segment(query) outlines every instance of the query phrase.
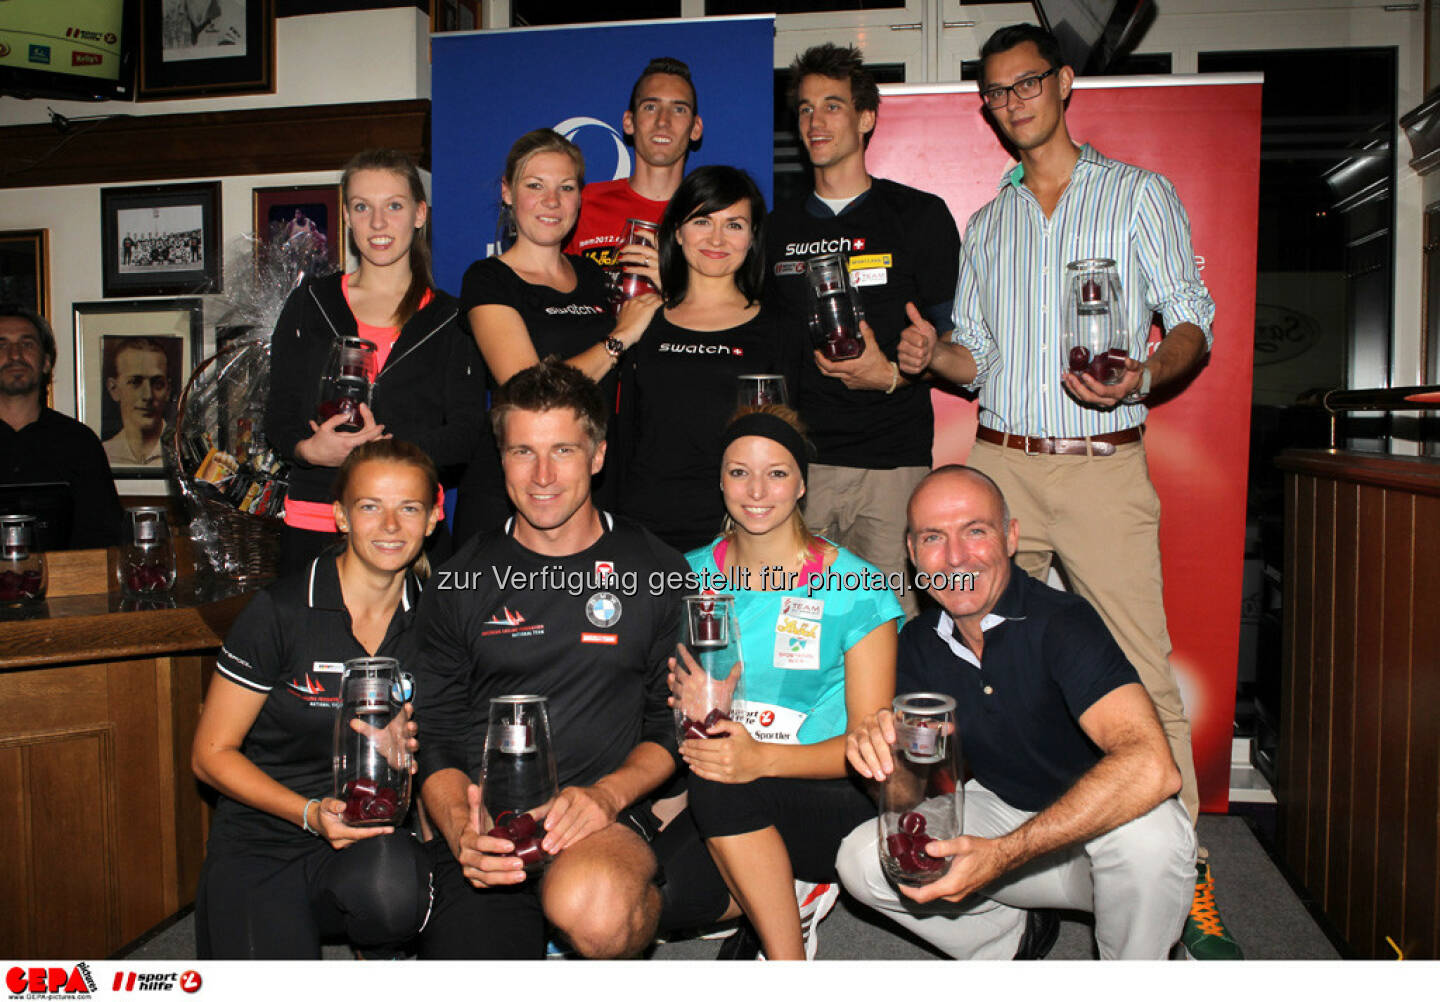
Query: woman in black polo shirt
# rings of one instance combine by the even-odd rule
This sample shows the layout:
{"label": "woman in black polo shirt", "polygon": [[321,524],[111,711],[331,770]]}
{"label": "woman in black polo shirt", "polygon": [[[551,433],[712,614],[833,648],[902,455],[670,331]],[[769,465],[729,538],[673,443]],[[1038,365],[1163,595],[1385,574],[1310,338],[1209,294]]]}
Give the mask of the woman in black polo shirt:
{"label": "woman in black polo shirt", "polygon": [[391,438],[362,444],[350,452],[336,476],[334,518],[345,535],[344,549],[324,551],[304,570],[257,594],[234,624],[219,655],[194,742],[192,760],[196,776],[220,792],[195,905],[197,949],[201,959],[316,959],[323,939],[345,939],[357,947],[389,953],[418,933],[430,908],[430,866],[417,838],[393,827],[353,828],[343,822],[344,801],[332,798],[332,745],[343,661],[372,655],[394,657],[404,665],[416,651],[417,637],[411,627],[421,585],[411,569],[436,523],[436,467],[418,447]]}

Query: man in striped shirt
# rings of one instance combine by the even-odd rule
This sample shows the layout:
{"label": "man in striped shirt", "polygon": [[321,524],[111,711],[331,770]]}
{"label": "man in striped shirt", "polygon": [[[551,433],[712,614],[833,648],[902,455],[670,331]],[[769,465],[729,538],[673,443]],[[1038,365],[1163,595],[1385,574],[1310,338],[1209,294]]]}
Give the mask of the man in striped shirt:
{"label": "man in striped shirt", "polygon": [[[1159,502],[1148,475],[1142,433],[1146,398],[1154,389],[1181,380],[1196,368],[1210,347],[1214,304],[1197,270],[1186,213],[1167,178],[1108,158],[1071,140],[1064,117],[1074,78],[1052,34],[1031,24],[997,30],[982,48],[981,96],[986,109],[1020,160],[1003,178],[998,195],[969,220],[961,256],[951,342],[938,344],[929,324],[915,323],[904,333],[898,361],[906,374],[930,370],[979,392],[979,428],[969,464],[998,481],[1022,528],[1018,563],[1042,579],[1058,554],[1070,586],[1097,609],[1151,694],[1183,780],[1181,798],[1193,819],[1199,809],[1188,718],[1169,661],[1171,646],[1165,619],[1158,534]],[[1117,323],[1127,354],[1117,382],[1107,385],[1089,371],[1073,372],[1063,338],[1067,264],[1093,258],[1113,259],[1124,293]],[[1228,958],[1241,955],[1215,913],[1208,866],[1202,861],[1193,911],[1184,939],[1192,955]],[[1167,334],[1148,359],[1144,353],[1152,316],[1159,313]]]}

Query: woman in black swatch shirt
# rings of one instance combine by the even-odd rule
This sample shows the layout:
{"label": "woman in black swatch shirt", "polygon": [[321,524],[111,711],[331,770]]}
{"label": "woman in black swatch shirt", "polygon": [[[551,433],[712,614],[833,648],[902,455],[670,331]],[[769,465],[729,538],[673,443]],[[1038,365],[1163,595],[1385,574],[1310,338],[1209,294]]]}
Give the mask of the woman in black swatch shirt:
{"label": "woman in black swatch shirt", "polygon": [[785,376],[790,394],[796,391],[803,344],[786,333],[759,301],[764,272],[763,235],[766,211],[761,193],[745,171],[729,166],[705,166],[692,171],[672,197],[660,226],[660,274],[665,292],[665,309],[654,316],[647,333],[622,370],[621,417],[625,478],[620,491],[620,509],[683,553],[710,541],[722,530],[725,511],[719,482],[720,436],[737,407],[738,376],[771,372]]}
{"label": "woman in black swatch shirt", "polygon": [[[582,255],[566,255],[561,251],[578,218],[584,181],[584,156],[576,146],[551,129],[538,129],[519,137],[508,153],[502,188],[502,212],[514,220],[515,244],[497,256],[476,261],[465,271],[460,302],[495,387],[548,355],[555,355],[598,382],[608,406],[615,400],[616,379],[613,374],[622,354],[640,340],[661,300],[651,293],[626,302],[616,318],[611,315],[603,270]],[[499,490],[498,458],[483,477],[477,461],[461,490]],[[457,545],[473,532],[458,518],[455,533]]]}

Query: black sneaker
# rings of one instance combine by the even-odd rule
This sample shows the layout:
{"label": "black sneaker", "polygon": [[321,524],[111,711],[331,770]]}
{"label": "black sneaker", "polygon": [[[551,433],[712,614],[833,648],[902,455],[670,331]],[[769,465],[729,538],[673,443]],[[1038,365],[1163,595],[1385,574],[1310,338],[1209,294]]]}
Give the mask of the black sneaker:
{"label": "black sneaker", "polygon": [[1045,958],[1054,946],[1058,938],[1060,923],[1058,912],[1054,909],[1032,909],[1027,912],[1026,925],[1014,960],[1040,960]]}
{"label": "black sneaker", "polygon": [[717,955],[717,960],[754,960],[759,957],[761,944],[750,922],[742,918],[739,922],[737,932],[723,942]]}

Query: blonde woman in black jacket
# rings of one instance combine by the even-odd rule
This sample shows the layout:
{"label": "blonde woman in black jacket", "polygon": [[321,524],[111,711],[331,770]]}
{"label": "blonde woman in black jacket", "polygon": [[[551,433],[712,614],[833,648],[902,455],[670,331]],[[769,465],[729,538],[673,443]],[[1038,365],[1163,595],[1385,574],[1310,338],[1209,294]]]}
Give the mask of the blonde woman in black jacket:
{"label": "blonde woman in black jacket", "polygon": [[[429,209],[417,168],[406,154],[376,149],[356,155],[345,168],[341,184],[350,243],[359,263],[354,272],[307,280],[286,300],[272,340],[271,381],[265,419],[265,437],[291,464],[281,555],[282,574],[304,566],[337,537],[330,501],[335,470],[356,446],[390,434],[419,445],[440,468],[443,485],[454,486],[474,457],[490,458],[495,448],[485,415],[486,382],[483,363],[472,339],[462,330],[456,300],[433,286],[428,238]],[[380,363],[369,408],[362,405],[359,431],[338,430],[348,419],[340,414],[321,423],[315,420],[320,377],[335,338],[359,336],[376,344]],[[437,540],[426,549],[434,563],[448,555],[449,535],[437,529]],[[505,511],[468,513],[467,518],[484,523],[504,521]]]}

